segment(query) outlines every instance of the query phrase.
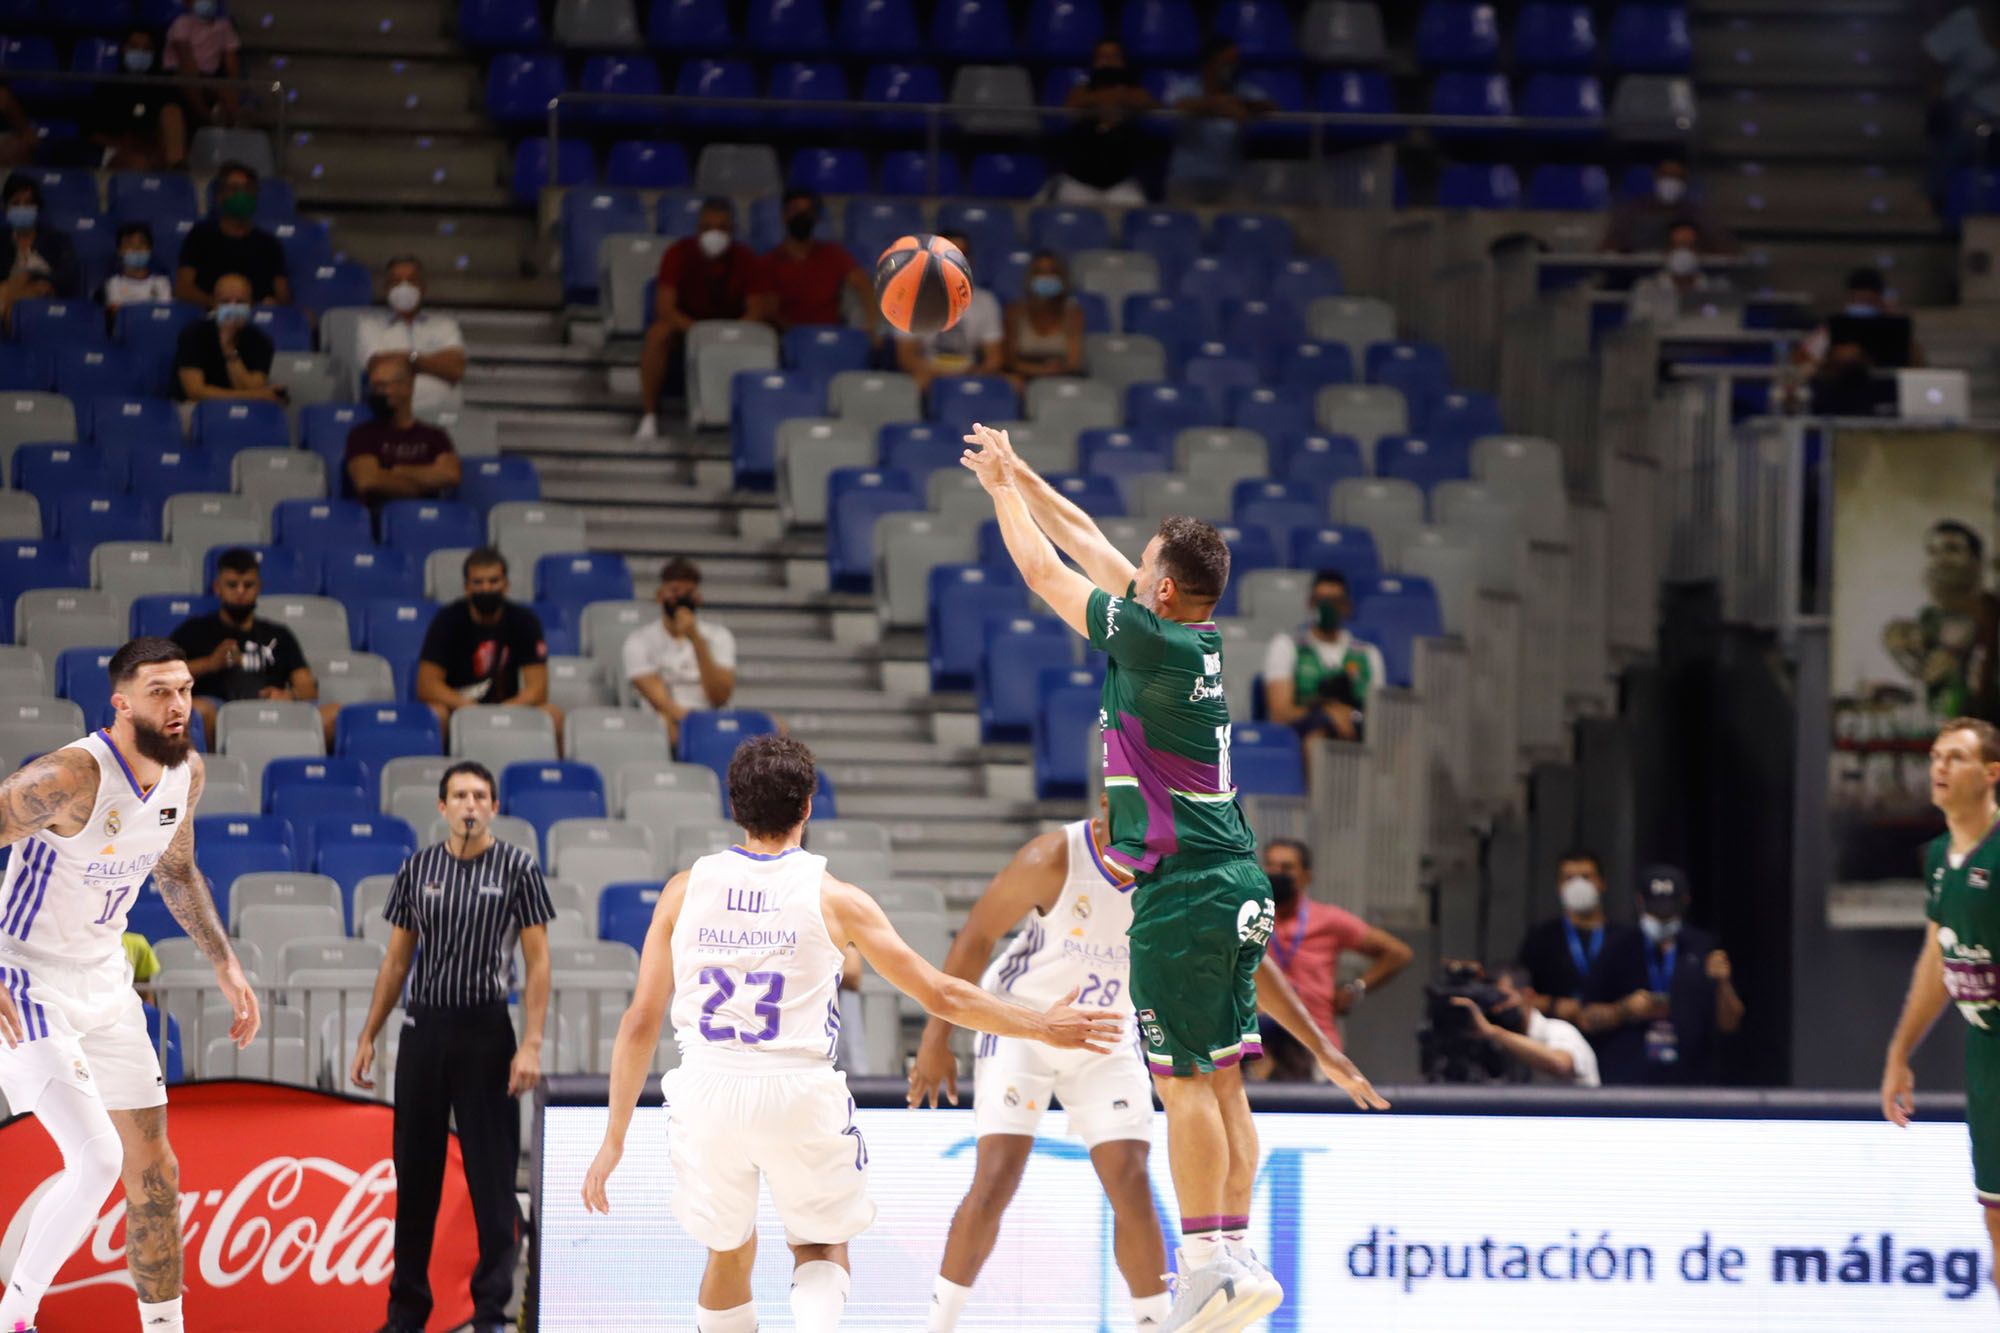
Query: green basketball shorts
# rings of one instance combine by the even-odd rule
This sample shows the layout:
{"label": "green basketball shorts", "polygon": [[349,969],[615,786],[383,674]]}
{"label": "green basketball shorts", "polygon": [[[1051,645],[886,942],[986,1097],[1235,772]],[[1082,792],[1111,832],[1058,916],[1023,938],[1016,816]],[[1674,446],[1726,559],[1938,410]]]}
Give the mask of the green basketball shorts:
{"label": "green basketball shorts", "polygon": [[1153,874],[1140,878],[1134,890],[1130,987],[1150,1071],[1155,1075],[1181,1077],[1233,1067],[1245,1058],[1263,1055],[1257,1019],[1255,976],[1273,930],[1275,913],[1269,881],[1254,860],[1239,855],[1189,855],[1164,859]]}

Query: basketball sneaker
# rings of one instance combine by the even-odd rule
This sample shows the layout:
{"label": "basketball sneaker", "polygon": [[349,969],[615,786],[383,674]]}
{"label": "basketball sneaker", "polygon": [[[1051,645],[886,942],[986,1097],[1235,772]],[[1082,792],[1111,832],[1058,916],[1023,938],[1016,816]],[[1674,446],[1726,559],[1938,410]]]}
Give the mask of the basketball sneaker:
{"label": "basketball sneaker", "polygon": [[1239,1303],[1239,1291],[1247,1291],[1252,1274],[1226,1251],[1218,1248],[1215,1259],[1203,1268],[1188,1270],[1186,1251],[1181,1251],[1180,1272],[1166,1276],[1175,1301],[1170,1312],[1159,1333],[1219,1333],[1242,1326],[1231,1321],[1231,1312],[1244,1308]]}
{"label": "basketball sneaker", "polygon": [[1225,1247],[1226,1255],[1236,1263],[1244,1275],[1236,1284],[1236,1297],[1225,1310],[1226,1320],[1215,1327],[1229,1333],[1246,1328],[1278,1309],[1285,1296],[1283,1287],[1248,1245],[1232,1244]]}

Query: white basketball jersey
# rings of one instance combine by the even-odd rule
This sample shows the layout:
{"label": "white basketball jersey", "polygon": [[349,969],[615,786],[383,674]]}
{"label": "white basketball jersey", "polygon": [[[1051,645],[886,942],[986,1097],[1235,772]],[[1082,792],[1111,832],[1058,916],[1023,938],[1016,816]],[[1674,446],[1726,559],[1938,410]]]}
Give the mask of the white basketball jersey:
{"label": "white basketball jersey", "polygon": [[839,1037],[839,988],[844,954],[828,934],[821,906],[826,859],[797,847],[773,856],[733,848],[698,859],[690,870],[684,902],[672,938],[676,985],[670,1014],[679,1047],[685,1058],[704,1052],[750,1052],[831,1062]]}
{"label": "white basketball jersey", "polygon": [[0,950],[54,960],[94,963],[122,953],[121,939],[132,903],[182,822],[193,816],[187,804],[192,771],[186,763],[166,769],[151,790],[142,791],[125,759],[101,729],[63,748],[82,748],[97,761],[99,786],[88,823],[74,837],[64,838],[44,829],[14,844],[0,899]]}
{"label": "white basketball jersey", "polygon": [[1077,1007],[1102,1007],[1129,1014],[1134,1009],[1128,993],[1130,962],[1129,930],[1132,923],[1131,881],[1117,876],[1104,860],[1089,819],[1067,825],[1068,873],[1058,900],[1046,914],[1034,915],[981,979],[984,988],[1036,1008],[1045,1008],[1077,990]]}

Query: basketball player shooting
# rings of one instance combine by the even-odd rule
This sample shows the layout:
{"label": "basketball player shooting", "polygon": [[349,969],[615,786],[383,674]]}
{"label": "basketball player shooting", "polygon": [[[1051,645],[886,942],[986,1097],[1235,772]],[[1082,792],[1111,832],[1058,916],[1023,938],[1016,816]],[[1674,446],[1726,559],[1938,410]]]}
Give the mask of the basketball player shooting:
{"label": "basketball player shooting", "polygon": [[192,678],[182,650],[167,638],[141,637],[124,644],[109,661],[113,724],[41,757],[0,783],[0,844],[15,847],[0,907],[0,1089],[15,1112],[32,1112],[60,1149],[64,1170],[36,1204],[0,1305],[0,1331],[32,1333],[41,1299],[60,1267],[87,1235],[111,1186],[122,1180],[126,1196],[126,1251],[143,1333],[182,1333],[182,1243],[177,1161],[167,1140],[164,1080],[121,942],[129,909],[149,874],[173,915],[210,962],[232,1013],[230,1033],[240,1050],[259,1028],[258,1002],[230,945],[206,879],[195,864],[193,816],[204,785],[203,761],[191,746]]}
{"label": "basketball player shooting", "polygon": [[[1017,458],[1005,432],[974,424],[962,460],[993,500],[1003,541],[1029,588],[1108,659],[1101,711],[1110,836],[1107,858],[1135,875],[1130,943],[1130,992],[1148,1063],[1167,1115],[1169,1159],[1184,1234],[1173,1307],[1162,1333],[1243,1329],[1283,1303],[1283,1288],[1245,1242],[1259,1147],[1239,1064],[1261,1054],[1255,979],[1276,919],[1270,886],[1255,858],[1255,839],[1237,803],[1229,767],[1230,718],[1223,698],[1221,638],[1209,616],[1228,583],[1229,548],[1212,524],[1170,516],[1149,541],[1136,570],[1087,516]],[[1081,575],[1062,564],[1058,546],[1082,568]]]}
{"label": "basketball player shooting", "polygon": [[867,1154],[844,1075],[832,1066],[839,1038],[839,985],[849,941],[886,981],[951,1023],[1070,1050],[1106,1052],[1121,1038],[1117,1014],[1075,1008],[1075,992],[1038,1013],[939,972],[910,949],[869,894],[826,873],[826,861],[801,847],[817,777],[812,752],[794,738],[762,735],[738,747],[726,775],[732,809],[746,836],[742,844],[701,859],[666,883],[643,945],[637,986],[614,1043],[605,1139],[583,1182],[585,1207],[608,1214],[607,1181],[616,1167],[669,1003],[682,1063],[663,1078],[677,1220],[710,1252],[698,1294],[697,1333],[753,1333],[758,1325],[751,1287],[759,1181],[767,1183],[795,1260],[790,1306],[800,1333],[836,1330],[850,1287],[848,1243],[871,1225],[877,1211],[867,1192]]}

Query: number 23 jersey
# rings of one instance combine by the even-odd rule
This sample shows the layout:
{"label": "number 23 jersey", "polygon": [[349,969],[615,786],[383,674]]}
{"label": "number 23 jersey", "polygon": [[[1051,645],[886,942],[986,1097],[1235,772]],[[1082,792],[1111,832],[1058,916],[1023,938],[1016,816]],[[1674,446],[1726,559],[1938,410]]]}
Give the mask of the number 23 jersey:
{"label": "number 23 jersey", "polygon": [[1077,1006],[1131,1014],[1133,1006],[1129,996],[1130,948],[1127,935],[1132,923],[1131,879],[1118,877],[1104,859],[1104,850],[1097,845],[1091,820],[1067,824],[1068,873],[1059,896],[1047,914],[1031,914],[1025,927],[990,966],[981,981],[985,990],[1042,1010],[1077,991]]}

